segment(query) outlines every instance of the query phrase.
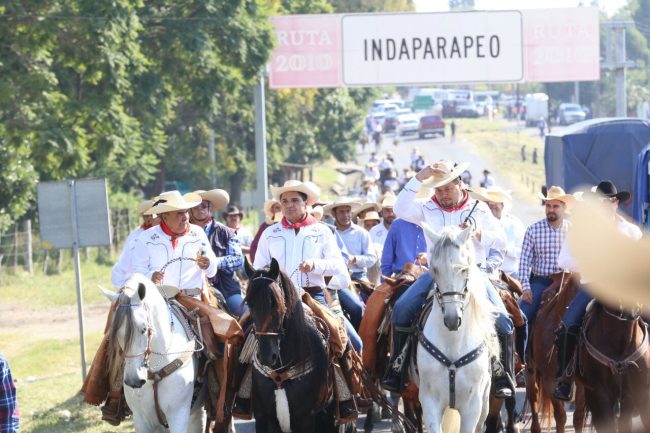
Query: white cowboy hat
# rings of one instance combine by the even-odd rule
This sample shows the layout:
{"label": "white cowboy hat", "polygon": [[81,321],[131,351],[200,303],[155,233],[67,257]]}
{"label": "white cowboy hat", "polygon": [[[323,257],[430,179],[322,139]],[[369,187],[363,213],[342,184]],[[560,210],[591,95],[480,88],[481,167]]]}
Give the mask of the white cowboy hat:
{"label": "white cowboy hat", "polygon": [[145,215],[160,214],[168,212],[191,209],[201,203],[202,199],[200,195],[193,193],[189,193],[182,197],[179,191],[174,190],[174,191],[163,192],[158,197],[153,206],[144,213]]}
{"label": "white cowboy hat", "polygon": [[212,210],[215,210],[223,208],[227,206],[229,202],[230,198],[228,192],[222,189],[213,189],[208,191],[202,190],[197,190],[193,192],[199,195],[202,199],[210,202],[212,206]]}
{"label": "white cowboy hat", "polygon": [[567,194],[561,187],[557,186],[551,186],[547,191],[546,197],[540,191],[539,198],[544,201],[556,200],[561,201],[567,205],[572,205],[575,201],[576,197],[571,194]]}
{"label": "white cowboy hat", "polygon": [[572,222],[568,236],[571,252],[575,259],[579,270],[591,283],[584,287],[599,299],[611,305],[623,305],[631,308],[636,307],[637,303],[650,304],[650,267],[647,262],[650,255],[650,243],[647,238],[636,241],[620,232],[616,219],[612,217],[612,209],[594,197],[586,197],[584,201],[576,202],[572,214]]}
{"label": "white cowboy hat", "polygon": [[380,200],[379,204],[381,208],[393,208],[395,204],[396,200],[396,196],[393,194],[387,194]]}
{"label": "white cowboy hat", "polygon": [[286,192],[297,192],[305,194],[307,197],[307,204],[309,206],[318,201],[320,190],[316,185],[311,182],[303,182],[296,180],[287,180],[282,187],[271,187],[270,190],[272,195],[275,200],[280,201],[280,196]]}
{"label": "white cowboy hat", "polygon": [[322,218],[324,213],[323,206],[315,206],[311,208],[310,213],[316,220],[320,221]]}
{"label": "white cowboy hat", "polygon": [[143,216],[147,210],[149,210],[153,205],[155,201],[154,200],[158,198],[157,197],[151,200],[145,200],[140,202],[137,208],[137,215],[139,216]]}
{"label": "white cowboy hat", "polygon": [[323,207],[323,213],[331,213],[334,209],[338,207],[347,206],[351,207],[352,214],[354,214],[359,207],[363,204],[354,199],[348,198],[342,197],[344,198],[339,198],[332,203],[327,205]]}
{"label": "white cowboy hat", "polygon": [[448,184],[459,177],[471,165],[467,162],[459,163],[454,165],[454,163],[450,161],[440,161],[432,164],[435,169],[434,175],[422,182],[423,186],[430,188],[437,188]]}
{"label": "white cowboy hat", "polygon": [[470,197],[477,200],[481,201],[486,202],[490,201],[486,188],[482,187],[478,187],[469,189],[467,189],[467,191]]}
{"label": "white cowboy hat", "polygon": [[381,221],[381,218],[377,211],[369,211],[365,214],[364,218],[360,219],[360,221],[367,221],[372,220]]}
{"label": "white cowboy hat", "polygon": [[359,206],[355,209],[353,209],[353,217],[357,217],[360,213],[366,212],[370,210],[379,212],[380,208],[380,207],[377,203],[373,202],[369,202],[360,200],[361,202]]}
{"label": "white cowboy hat", "polygon": [[503,209],[503,213],[508,213],[512,208],[513,201],[512,196],[510,190],[505,190],[498,186],[492,186],[488,188],[487,187],[486,191],[488,199],[491,202],[503,203],[504,207]]}
{"label": "white cowboy hat", "polygon": [[276,204],[280,204],[281,203],[277,200],[273,199],[267,199],[269,200],[265,200],[264,204],[263,209],[264,214],[269,218],[273,218],[274,215],[272,211],[272,207]]}

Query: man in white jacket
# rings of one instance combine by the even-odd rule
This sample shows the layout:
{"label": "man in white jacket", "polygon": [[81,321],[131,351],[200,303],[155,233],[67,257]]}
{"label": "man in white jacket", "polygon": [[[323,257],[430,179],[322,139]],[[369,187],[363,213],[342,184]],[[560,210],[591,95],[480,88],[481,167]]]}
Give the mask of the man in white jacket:
{"label": "man in white jacket", "polygon": [[[484,266],[489,248],[505,244],[503,231],[485,203],[471,198],[460,178],[461,173],[467,169],[469,163],[455,164],[449,161],[442,161],[425,166],[400,192],[394,206],[394,211],[397,217],[418,225],[427,224],[433,231],[440,232],[445,226],[454,225],[464,228],[470,225],[474,228],[472,237],[476,256],[476,262],[480,268]],[[391,363],[382,384],[387,390],[399,392],[403,389],[406,379],[406,368],[400,368],[409,362],[394,362],[409,355],[401,352],[410,335],[413,322],[419,314],[433,283],[432,273],[426,272],[395,302],[392,318],[393,334],[393,351],[391,355]],[[495,395],[499,398],[505,398],[514,395],[514,342],[513,335],[514,327],[496,290],[485,274],[486,290],[489,298],[498,310],[496,325],[497,334],[502,347],[501,360],[505,373],[495,378]],[[434,195],[426,201],[416,200],[416,195],[423,185],[434,189]],[[427,238],[427,250],[431,250],[432,246]]]}

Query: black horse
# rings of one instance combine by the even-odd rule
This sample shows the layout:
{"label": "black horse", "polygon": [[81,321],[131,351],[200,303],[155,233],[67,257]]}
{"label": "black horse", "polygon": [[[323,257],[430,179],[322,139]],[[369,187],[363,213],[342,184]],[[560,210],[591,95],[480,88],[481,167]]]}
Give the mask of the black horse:
{"label": "black horse", "polygon": [[280,270],[276,260],[272,259],[270,267],[255,271],[247,260],[245,266],[249,279],[246,299],[252,319],[257,343],[257,352],[253,360],[253,411],[256,422],[256,433],[289,431],[305,433],[310,432],[337,432],[331,396],[327,389],[328,371],[328,356],[324,338],[312,321],[306,317],[297,291],[286,274]]}

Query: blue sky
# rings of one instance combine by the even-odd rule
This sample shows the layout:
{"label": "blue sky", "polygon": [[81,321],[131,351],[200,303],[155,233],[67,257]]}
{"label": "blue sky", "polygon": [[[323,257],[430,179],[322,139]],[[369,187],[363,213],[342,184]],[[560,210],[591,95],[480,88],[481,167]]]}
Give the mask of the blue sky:
{"label": "blue sky", "polygon": [[[480,10],[503,9],[535,9],[569,7],[575,7],[581,4],[589,5],[593,2],[589,0],[475,0],[476,9]],[[424,12],[439,12],[448,10],[448,0],[414,0],[415,2],[417,11]],[[598,0],[597,2],[600,8],[610,15],[626,4],[626,0]]]}

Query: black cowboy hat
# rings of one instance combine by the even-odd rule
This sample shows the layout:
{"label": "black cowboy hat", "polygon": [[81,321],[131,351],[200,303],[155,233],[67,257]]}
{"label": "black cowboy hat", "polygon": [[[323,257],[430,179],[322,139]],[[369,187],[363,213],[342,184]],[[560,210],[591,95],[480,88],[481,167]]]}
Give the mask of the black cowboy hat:
{"label": "black cowboy hat", "polygon": [[595,191],[607,197],[616,198],[622,202],[629,200],[631,193],[627,191],[618,192],[616,187],[614,183],[610,180],[601,181],[596,187]]}
{"label": "black cowboy hat", "polygon": [[224,219],[227,216],[234,215],[238,215],[242,218],[243,218],[243,214],[241,210],[236,206],[229,206],[223,214]]}

